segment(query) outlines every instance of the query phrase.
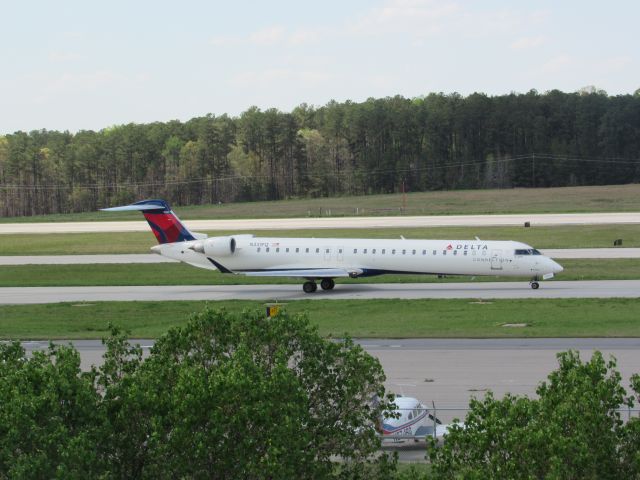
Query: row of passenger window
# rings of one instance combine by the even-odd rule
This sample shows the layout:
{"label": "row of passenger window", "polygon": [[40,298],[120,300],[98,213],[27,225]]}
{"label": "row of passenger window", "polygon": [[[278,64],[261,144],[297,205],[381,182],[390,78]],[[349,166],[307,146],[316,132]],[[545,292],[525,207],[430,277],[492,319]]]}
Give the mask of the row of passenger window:
{"label": "row of passenger window", "polygon": [[[405,249],[400,250],[392,249],[390,253],[393,255],[400,254],[405,255],[409,254],[414,255],[418,254],[418,251],[414,249],[410,251]],[[458,250],[446,250],[442,250],[442,255],[447,255],[447,253],[451,253],[454,255],[458,255]],[[368,249],[363,249],[361,254],[368,254]],[[463,256],[467,256],[468,252],[467,250],[460,250],[463,252]],[[370,254],[376,254],[377,249],[372,249]],[[381,254],[386,254],[387,249],[381,249]],[[423,256],[428,254],[426,249],[422,250]],[[432,254],[433,256],[437,255],[437,250],[432,250]],[[354,249],[352,253],[356,254],[358,253],[358,249]],[[477,251],[473,250],[473,255],[475,255]],[[483,255],[486,255],[486,251],[483,251]]]}
{"label": "row of passenger window", "polygon": [[[281,249],[280,247],[277,247],[274,249],[276,253],[280,253]],[[287,247],[284,249],[285,253],[289,253],[291,248]],[[295,253],[300,253],[301,248],[297,247],[295,249]],[[310,250],[314,250],[307,247],[304,252],[305,253],[310,253]],[[324,249],[326,254],[327,253],[331,253],[331,249]],[[265,247],[265,252],[270,252],[270,247]],[[320,253],[320,248],[315,248],[315,253]],[[257,251],[259,254],[262,250],[261,247],[257,247]],[[343,250],[339,248],[338,254],[342,254]]]}
{"label": "row of passenger window", "polygon": [[[414,249],[410,251],[402,248],[401,253],[403,255],[416,255],[418,251]],[[332,253],[330,248],[324,248],[324,253],[328,254]],[[390,255],[396,255],[398,250],[392,248]],[[388,249],[381,249],[379,254],[385,255]],[[310,248],[308,247],[304,249],[304,253],[312,253]],[[366,248],[361,251],[362,254],[368,254],[369,249]],[[275,252],[278,253],[281,251],[281,247],[275,247]],[[285,253],[290,253],[290,247],[286,247],[284,250]],[[454,256],[458,254],[458,250],[452,250],[451,252]],[[295,253],[300,253],[300,248],[295,246]],[[321,253],[321,248],[315,248],[315,253]],[[427,255],[427,249],[422,250],[422,256]],[[460,250],[463,252],[463,256],[467,256],[468,252],[467,250]],[[353,254],[358,254],[359,251],[356,247],[353,251]],[[371,249],[371,254],[376,254],[377,250],[377,249]],[[442,255],[447,255],[448,251],[448,250],[442,250]],[[261,247],[257,247],[257,253],[262,252]],[[270,252],[270,247],[265,247],[265,252]],[[344,252],[341,247],[338,251],[340,255]],[[437,250],[433,250],[432,255],[437,255]],[[472,254],[476,256],[476,251],[472,249]],[[486,251],[482,251],[482,255],[486,255]],[[400,249],[397,253],[400,254]]]}

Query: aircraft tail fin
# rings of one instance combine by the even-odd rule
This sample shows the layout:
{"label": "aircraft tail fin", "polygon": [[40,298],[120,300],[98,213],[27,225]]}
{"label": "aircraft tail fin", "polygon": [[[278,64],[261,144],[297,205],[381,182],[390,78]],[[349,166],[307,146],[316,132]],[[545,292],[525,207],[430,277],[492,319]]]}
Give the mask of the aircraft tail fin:
{"label": "aircraft tail fin", "polygon": [[158,241],[159,244],[173,243],[177,242],[194,240],[202,238],[206,238],[206,235],[190,232],[181,222],[171,209],[166,201],[159,199],[153,199],[140,201],[130,205],[100,209],[103,211],[141,211],[151,228]]}

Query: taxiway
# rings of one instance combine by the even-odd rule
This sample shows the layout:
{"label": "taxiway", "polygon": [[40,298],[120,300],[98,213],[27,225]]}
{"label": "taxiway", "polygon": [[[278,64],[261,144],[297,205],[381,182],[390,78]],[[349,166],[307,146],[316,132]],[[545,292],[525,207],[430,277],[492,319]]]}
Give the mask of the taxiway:
{"label": "taxiway", "polygon": [[300,285],[287,284],[255,285],[194,285],[158,286],[96,286],[74,287],[0,287],[0,304],[34,304],[68,302],[113,301],[154,301],[187,300],[201,301],[232,300],[287,301],[302,300],[369,299],[414,299],[437,298],[488,299],[544,298],[640,298],[640,280],[608,280],[604,281],[557,281],[543,282],[538,290],[532,290],[526,282],[494,282],[386,284],[341,284],[331,291],[319,290],[312,294],[305,294]]}
{"label": "taxiway", "polygon": [[[434,227],[457,226],[522,226],[527,221],[531,226],[613,224],[640,224],[640,215],[636,212],[616,213],[537,214],[479,215],[398,216],[388,217],[336,217],[314,218],[209,220],[184,220],[185,225],[194,231],[227,231],[344,228]],[[11,223],[0,224],[0,234],[84,233],[99,232],[135,232],[148,231],[150,226],[144,221],[97,221],[93,222]]]}

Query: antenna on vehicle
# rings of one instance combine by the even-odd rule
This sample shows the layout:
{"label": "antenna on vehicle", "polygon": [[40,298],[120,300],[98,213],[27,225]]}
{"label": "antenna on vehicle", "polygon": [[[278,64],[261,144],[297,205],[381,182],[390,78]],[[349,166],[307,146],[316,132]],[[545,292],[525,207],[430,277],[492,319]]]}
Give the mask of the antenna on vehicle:
{"label": "antenna on vehicle", "polygon": [[404,236],[402,235],[400,235],[400,237],[402,240],[406,240]]}
{"label": "antenna on vehicle", "polygon": [[477,241],[481,241],[479,237],[477,236],[475,236],[475,238]]}

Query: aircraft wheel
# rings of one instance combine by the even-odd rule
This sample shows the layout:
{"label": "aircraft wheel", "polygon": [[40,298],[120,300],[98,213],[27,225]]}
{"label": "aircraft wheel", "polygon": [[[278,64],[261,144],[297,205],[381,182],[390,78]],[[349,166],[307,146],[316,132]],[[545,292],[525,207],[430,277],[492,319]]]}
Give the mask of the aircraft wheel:
{"label": "aircraft wheel", "polygon": [[333,279],[329,278],[323,278],[321,282],[321,288],[324,290],[331,290],[335,287],[335,283]]}
{"label": "aircraft wheel", "polygon": [[316,283],[311,281],[308,281],[303,284],[303,291],[306,293],[312,293],[316,291],[317,289],[317,285]]}
{"label": "aircraft wheel", "polygon": [[532,283],[531,281],[531,288],[534,289],[538,289],[539,287],[539,283],[537,281],[533,281]]}

